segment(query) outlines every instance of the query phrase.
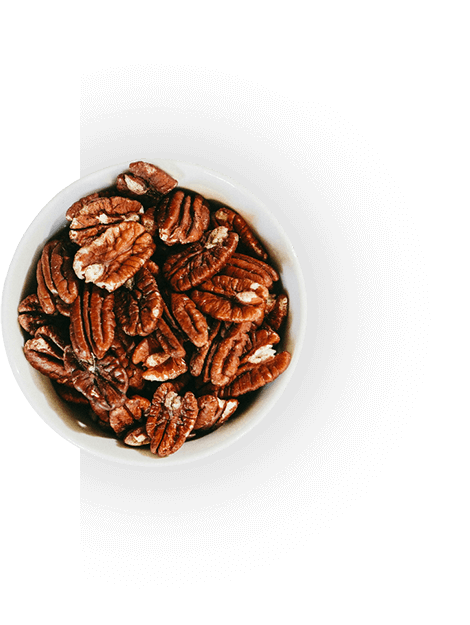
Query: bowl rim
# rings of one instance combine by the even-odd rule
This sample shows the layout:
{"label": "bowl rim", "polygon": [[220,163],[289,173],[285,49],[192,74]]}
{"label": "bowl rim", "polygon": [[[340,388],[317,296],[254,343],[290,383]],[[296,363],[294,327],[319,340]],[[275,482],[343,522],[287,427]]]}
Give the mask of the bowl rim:
{"label": "bowl rim", "polygon": [[[18,326],[16,308],[20,300],[12,307],[10,293],[13,291],[17,293],[24,289],[25,280],[19,285],[15,275],[19,271],[26,275],[34,264],[34,253],[30,257],[29,266],[25,267],[23,258],[25,248],[30,240],[34,239],[38,226],[49,212],[56,213],[56,204],[68,195],[71,200],[70,205],[85,194],[74,195],[74,190],[80,187],[100,189],[105,188],[107,179],[113,183],[117,174],[127,170],[131,161],[121,162],[95,171],[76,179],[53,196],[38,212],[19,240],[9,265],[2,291],[1,320],[3,340],[8,361],[18,385],[31,407],[55,432],[80,449],[102,459],[128,465],[163,468],[180,465],[196,461],[223,450],[251,431],[266,415],[285,390],[294,372],[303,348],[307,325],[307,303],[305,281],[300,263],[294,248],[278,219],[259,198],[243,185],[207,167],[178,159],[159,159],[154,157],[148,160],[173,175],[179,170],[202,175],[202,180],[207,178],[221,181],[223,185],[230,185],[239,193],[249,198],[269,219],[289,251],[289,257],[298,287],[300,307],[298,311],[298,326],[295,339],[296,345],[289,367],[277,380],[276,391],[264,407],[257,415],[250,415],[243,427],[238,428],[231,436],[210,445],[206,445],[199,453],[195,452],[190,456],[173,454],[165,458],[149,459],[138,454],[125,459],[105,450],[99,450],[81,442],[82,438],[77,437],[54,410],[40,410],[34,402],[34,394],[21,372],[27,363],[22,351],[19,361],[17,351],[17,334],[8,330],[14,324]],[[178,182],[178,186],[191,189],[191,185],[186,185]],[[236,210],[243,213],[243,207],[236,206]],[[41,247],[46,239],[42,238]],[[64,210],[63,218],[66,223]],[[86,194],[94,191],[88,190]]]}

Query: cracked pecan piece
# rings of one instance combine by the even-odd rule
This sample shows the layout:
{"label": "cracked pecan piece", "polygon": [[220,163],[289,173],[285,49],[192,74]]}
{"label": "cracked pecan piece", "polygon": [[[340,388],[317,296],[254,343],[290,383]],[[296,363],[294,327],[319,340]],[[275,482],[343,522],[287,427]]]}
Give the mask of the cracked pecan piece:
{"label": "cracked pecan piece", "polygon": [[248,334],[248,339],[245,346],[244,352],[240,361],[240,365],[247,363],[256,364],[265,360],[275,355],[276,352],[273,346],[280,342],[280,337],[270,326],[263,326],[263,327],[252,329]]}
{"label": "cracked pecan piece", "polygon": [[199,412],[191,434],[198,436],[204,435],[213,431],[219,427],[229,419],[235,412],[239,404],[238,400],[234,399],[222,399],[213,395],[209,394],[197,398]]}
{"label": "cracked pecan piece", "polygon": [[72,346],[78,358],[84,361],[93,362],[95,358],[102,359],[111,346],[113,341],[116,324],[114,312],[114,294],[101,289],[95,285],[85,285],[81,294],[75,301],[72,306],[70,318],[70,338]]}
{"label": "cracked pecan piece", "polygon": [[150,335],[146,337],[138,344],[133,353],[132,360],[135,364],[143,363],[147,367],[156,367],[172,357],[182,359],[186,355],[186,351],[181,343],[162,316],[158,321],[155,331]]}
{"label": "cracked pecan piece", "polygon": [[263,318],[267,299],[269,292],[266,287],[249,279],[222,275],[217,275],[201,284],[198,288],[191,291],[190,296],[201,312],[219,320],[239,323],[246,321],[258,322]]}
{"label": "cracked pecan piece", "polygon": [[226,207],[220,207],[212,216],[213,223],[218,226],[225,226],[239,234],[240,242],[248,250],[257,257],[263,260],[267,259],[268,255],[264,247],[256,236],[251,228],[243,217],[233,209]]}
{"label": "cracked pecan piece", "polygon": [[210,231],[199,241],[190,245],[182,251],[168,257],[162,268],[163,274],[175,291],[182,292],[196,287],[216,274],[227,261],[236,249],[238,242],[238,235],[224,227],[219,227]]}
{"label": "cracked pecan piece", "polygon": [[232,382],[220,390],[220,398],[233,398],[258,389],[273,381],[286,370],[291,360],[291,356],[289,352],[283,351],[268,359],[257,364],[244,365]]}
{"label": "cracked pecan piece", "polygon": [[70,384],[70,377],[64,365],[64,352],[68,345],[67,341],[57,329],[55,326],[49,325],[40,327],[36,331],[34,337],[25,342],[23,350],[26,358],[31,365],[37,370],[51,379],[61,384]]}
{"label": "cracked pecan piece", "polygon": [[146,336],[155,330],[163,311],[163,301],[155,278],[149,270],[144,266],[118,290],[115,293],[115,311],[118,323],[127,334],[134,336]]}
{"label": "cracked pecan piece", "polygon": [[69,237],[71,241],[81,247],[90,243],[110,226],[118,223],[130,221],[136,222],[140,220],[141,215],[144,211],[144,208],[140,202],[127,198],[116,196],[111,197],[101,197],[95,198],[85,204],[75,215],[70,221],[69,232]]}
{"label": "cracked pecan piece", "polygon": [[182,396],[176,392],[171,382],[167,382],[160,385],[153,395],[152,403],[147,416],[146,431],[150,439],[150,448],[151,452],[161,457],[165,457],[175,452],[183,445],[194,426],[198,412],[198,403],[193,393],[188,391]]}
{"label": "cracked pecan piece", "polygon": [[170,246],[177,244],[187,244],[195,242],[199,240],[208,228],[210,221],[209,203],[200,194],[179,189],[172,192],[163,198],[158,206],[158,233],[161,240],[165,243]]}
{"label": "cracked pecan piece", "polygon": [[150,438],[146,431],[146,426],[144,425],[131,430],[127,433],[123,440],[125,444],[130,446],[135,447],[145,446],[150,444]]}
{"label": "cracked pecan piece", "polygon": [[136,222],[122,222],[114,226],[110,226],[98,237],[88,245],[82,247],[76,252],[73,263],[74,270],[78,277],[94,284],[111,292],[114,291],[135,275],[150,257],[156,248],[151,236],[142,225]]}
{"label": "cracked pecan piece", "polygon": [[144,380],[162,382],[175,379],[187,372],[188,368],[187,364],[184,358],[172,356],[156,366],[151,366],[143,371],[142,376]]}
{"label": "cracked pecan piece", "polygon": [[123,405],[109,411],[109,424],[118,437],[123,437],[134,426],[144,425],[144,421],[151,404],[151,402],[146,398],[135,394],[132,398],[126,398]]}
{"label": "cracked pecan piece", "polygon": [[120,406],[125,402],[128,385],[128,377],[126,371],[114,355],[108,354],[102,360],[95,359],[91,362],[79,359],[71,346],[67,346],[64,351],[64,358],[65,368],[75,389],[83,394],[89,401],[93,409],[108,411]]}

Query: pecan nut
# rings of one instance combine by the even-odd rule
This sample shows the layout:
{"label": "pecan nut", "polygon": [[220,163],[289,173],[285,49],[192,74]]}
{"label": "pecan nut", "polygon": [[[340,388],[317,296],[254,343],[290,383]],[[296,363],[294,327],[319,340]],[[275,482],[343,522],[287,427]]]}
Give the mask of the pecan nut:
{"label": "pecan nut", "polygon": [[114,311],[114,293],[109,293],[92,284],[84,286],[82,293],[75,301],[72,306],[70,318],[70,338],[72,346],[78,358],[88,362],[93,362],[95,358],[102,359],[112,345],[116,325]]}
{"label": "pecan nut", "polygon": [[202,312],[219,320],[239,323],[247,321],[259,322],[263,318],[267,299],[269,292],[265,286],[245,278],[238,278],[222,275],[216,275],[211,279],[204,282],[190,293],[191,298]]}
{"label": "pecan nut", "polygon": [[111,292],[122,286],[125,282],[134,276],[150,257],[156,248],[150,235],[140,223],[132,222],[122,222],[114,226],[110,226],[98,237],[89,244],[81,248],[76,252],[73,263],[73,267],[78,277],[94,284]]}
{"label": "pecan nut", "polygon": [[65,367],[64,360],[64,353],[68,343],[57,329],[51,325],[47,325],[37,329],[34,337],[25,342],[23,350],[26,358],[31,365],[37,370],[51,379],[61,384],[70,384],[70,377]]}
{"label": "pecan nut", "polygon": [[186,291],[197,286],[215,275],[227,261],[236,249],[238,242],[238,235],[224,227],[218,227],[206,234],[201,241],[191,244],[184,250],[168,257],[162,268],[163,274],[175,291]]}
{"label": "pecan nut", "polygon": [[78,294],[78,280],[72,269],[72,261],[71,254],[60,240],[53,239],[47,243],[44,247],[37,265],[36,277],[37,279],[37,296],[45,313],[51,315],[59,312],[67,314],[67,306],[73,303]]}
{"label": "pecan nut", "polygon": [[188,391],[182,396],[176,392],[171,382],[167,382],[160,385],[154,394],[146,423],[146,431],[150,439],[150,448],[151,452],[161,457],[165,457],[177,451],[182,445],[194,427],[198,412],[198,403],[193,393]]}
{"label": "pecan nut", "polygon": [[35,334],[36,330],[42,326],[53,323],[54,317],[45,313],[39,301],[38,294],[34,293],[24,298],[20,303],[18,307],[18,320],[20,325],[28,334],[33,335]]}
{"label": "pecan nut", "polygon": [[210,222],[210,215],[208,202],[199,194],[178,189],[163,198],[158,207],[159,214],[158,221],[158,232],[160,239],[170,246],[177,244],[187,244],[195,242],[199,240],[207,229]]}
{"label": "pecan nut", "polygon": [[132,174],[142,179],[148,183],[152,189],[163,195],[168,193],[177,186],[178,182],[169,174],[155,165],[142,161],[137,161],[129,164],[129,169]]}
{"label": "pecan nut", "polygon": [[183,346],[164,319],[161,317],[154,332],[139,343],[135,349],[131,360],[136,364],[142,363],[147,367],[156,367],[167,360],[172,357],[178,359],[184,358],[186,351]]}
{"label": "pecan nut", "polygon": [[238,400],[234,399],[222,399],[213,395],[203,395],[197,398],[198,406],[198,415],[192,433],[198,436],[206,434],[213,431],[227,421],[233,415],[239,404]]}
{"label": "pecan nut", "polygon": [[120,325],[127,334],[134,336],[146,336],[155,330],[159,319],[163,311],[163,301],[156,280],[150,271],[145,266],[136,273],[136,275],[125,283],[122,288],[115,291],[115,310],[117,319]]}
{"label": "pecan nut", "polygon": [[170,357],[163,362],[157,365],[151,366],[143,371],[142,376],[144,380],[163,382],[177,378],[188,371],[188,367],[184,358],[180,357]]}
{"label": "pecan nut", "polygon": [[212,343],[211,347],[207,355],[203,373],[202,382],[205,383],[209,382],[216,387],[224,386],[230,382],[236,375],[240,364],[240,358],[243,352],[248,339],[247,332],[250,326],[247,322],[239,324],[232,324],[227,327],[222,327],[220,334]]}
{"label": "pecan nut", "polygon": [[208,339],[208,326],[206,318],[197,308],[193,300],[183,293],[171,293],[171,310],[175,319],[184,333],[196,347],[201,347],[207,343]]}
{"label": "pecan nut", "polygon": [[128,432],[123,440],[123,442],[127,445],[135,447],[145,446],[150,444],[150,438],[146,431],[146,426],[144,425],[131,430]]}
{"label": "pecan nut", "polygon": [[143,421],[146,419],[147,413],[152,403],[146,398],[135,394],[132,398],[127,398],[122,406],[117,407],[109,411],[109,424],[116,434],[120,437],[124,436],[131,428],[136,427],[140,424],[144,425]]}
{"label": "pecan nut", "polygon": [[136,200],[115,196],[113,197],[100,197],[93,199],[87,203],[78,211],[70,222],[69,233],[70,240],[80,246],[87,245],[106,230],[109,226],[126,221],[139,221],[144,209],[141,203]]}
{"label": "pecan nut", "polygon": [[263,285],[269,289],[275,281],[279,280],[279,274],[271,265],[261,260],[253,258],[235,251],[219,273],[230,276],[249,279]]}
{"label": "pecan nut", "polygon": [[289,299],[287,293],[281,293],[276,297],[273,305],[266,318],[266,322],[273,330],[278,331],[287,317],[288,313],[289,303]]}
{"label": "pecan nut", "polygon": [[264,247],[246,221],[239,213],[227,207],[222,207],[213,214],[213,221],[216,226],[225,226],[235,231],[239,236],[241,244],[251,253],[261,259],[266,260],[268,255]]}
{"label": "pecan nut", "polygon": [[79,359],[71,346],[67,346],[64,351],[64,358],[65,368],[75,389],[83,394],[88,400],[93,408],[109,411],[125,403],[128,386],[128,377],[126,371],[114,355],[108,354],[103,359],[90,362]]}
{"label": "pecan nut", "polygon": [[249,366],[244,366],[231,383],[221,389],[220,394],[220,398],[231,398],[239,396],[258,389],[271,382],[284,372],[290,363],[291,357],[289,352],[283,351],[268,359],[257,364],[253,364]]}

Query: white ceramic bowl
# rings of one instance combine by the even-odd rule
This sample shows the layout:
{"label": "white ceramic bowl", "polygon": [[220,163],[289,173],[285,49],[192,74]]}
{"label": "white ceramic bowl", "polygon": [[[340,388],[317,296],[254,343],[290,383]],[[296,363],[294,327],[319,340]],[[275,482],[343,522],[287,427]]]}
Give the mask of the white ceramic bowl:
{"label": "white ceramic bowl", "polygon": [[106,459],[136,465],[152,467],[175,465],[196,460],[222,449],[241,437],[275,409],[277,399],[286,390],[297,363],[305,332],[306,318],[305,288],[301,270],[296,254],[281,225],[264,205],[253,194],[232,181],[212,171],[185,162],[151,159],[154,163],[176,178],[180,186],[194,190],[208,198],[220,201],[240,212],[252,226],[264,244],[279,271],[283,285],[289,296],[290,310],[282,347],[291,353],[292,359],[288,369],[274,381],[259,391],[255,401],[244,412],[239,412],[221,428],[204,437],[186,442],[179,451],[165,458],[158,458],[146,448],[131,448],[99,431],[77,416],[77,409],[59,399],[48,379],[29,365],[23,354],[24,336],[17,320],[17,306],[26,295],[32,292],[36,264],[45,242],[67,223],[65,213],[68,207],[79,198],[113,184],[117,175],[128,168],[128,163],[115,165],[77,180],[59,193],[40,211],[23,236],[12,259],[4,286],[2,310],[2,324],[4,341],[8,358],[17,381],[27,399],[36,412],[59,434],[82,449]]}

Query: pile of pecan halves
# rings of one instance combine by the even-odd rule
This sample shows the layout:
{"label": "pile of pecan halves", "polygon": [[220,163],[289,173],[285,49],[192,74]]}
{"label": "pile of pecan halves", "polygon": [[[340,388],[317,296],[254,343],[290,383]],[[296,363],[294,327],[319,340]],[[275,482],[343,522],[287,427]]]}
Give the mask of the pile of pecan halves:
{"label": "pile of pecan halves", "polygon": [[247,395],[277,378],[288,367],[291,357],[288,351],[277,351],[288,311],[288,298],[261,242],[240,213],[180,186],[174,178],[153,164],[140,161],[129,164],[129,169],[119,175],[112,186],[79,199],[65,212],[69,225],[47,242],[37,263],[35,291],[19,304],[19,323],[28,336],[24,346],[25,357],[33,367],[50,378],[58,395],[66,402],[85,406],[94,422],[128,446],[150,446],[151,452],[163,458],[177,451],[184,442],[213,432],[230,418]]}

